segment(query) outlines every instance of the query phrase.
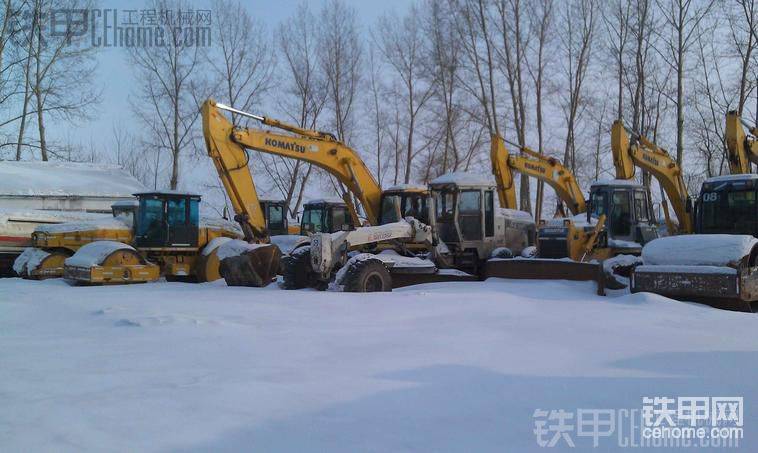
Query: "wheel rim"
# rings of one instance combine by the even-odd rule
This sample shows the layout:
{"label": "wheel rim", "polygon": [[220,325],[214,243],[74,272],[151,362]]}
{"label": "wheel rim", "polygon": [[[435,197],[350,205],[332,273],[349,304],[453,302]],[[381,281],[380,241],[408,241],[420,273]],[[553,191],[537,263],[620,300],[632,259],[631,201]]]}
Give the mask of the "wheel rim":
{"label": "wheel rim", "polygon": [[382,279],[380,275],[376,273],[372,273],[367,276],[365,284],[365,292],[379,292],[383,290],[383,283]]}

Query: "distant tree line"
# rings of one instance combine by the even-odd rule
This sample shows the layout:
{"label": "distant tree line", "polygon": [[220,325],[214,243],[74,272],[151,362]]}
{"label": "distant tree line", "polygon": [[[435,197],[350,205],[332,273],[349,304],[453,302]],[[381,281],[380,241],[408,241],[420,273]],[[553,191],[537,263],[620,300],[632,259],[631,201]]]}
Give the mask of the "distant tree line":
{"label": "distant tree line", "polygon": [[[265,113],[304,127],[327,130],[360,152],[382,185],[427,181],[447,171],[489,171],[489,139],[493,133],[557,158],[575,172],[584,187],[592,180],[614,177],[609,144],[611,123],[617,118],[667,149],[684,168],[687,182],[694,190],[703,178],[728,172],[723,131],[725,112],[737,109],[748,121],[756,122],[756,80],[758,76],[758,7],[755,0],[417,0],[401,11],[388,12],[364,27],[355,9],[346,0],[325,0],[319,7],[300,4],[280,26],[266,25],[234,0],[213,0],[212,47],[134,47],[125,51],[136,81],[131,90],[132,108],[141,125],[138,131],[115,125],[107,158],[126,167],[150,186],[180,187],[186,161],[203,155],[198,105],[209,96],[242,110]],[[67,35],[47,40],[35,24],[51,7],[92,7],[79,0],[6,0],[0,33],[0,128],[3,132],[0,156],[5,159],[107,159],[46,140],[45,123],[50,117],[75,123],[87,120],[99,94],[94,82],[95,50]],[[340,190],[339,184],[306,164],[261,154],[255,173],[287,201],[292,215],[299,210],[307,184],[326,184]],[[520,178],[520,208],[532,212],[542,207],[543,187],[531,188],[527,178]],[[190,9],[193,5],[176,0],[154,0],[145,7],[168,10]],[[640,176],[649,187],[649,175]]]}

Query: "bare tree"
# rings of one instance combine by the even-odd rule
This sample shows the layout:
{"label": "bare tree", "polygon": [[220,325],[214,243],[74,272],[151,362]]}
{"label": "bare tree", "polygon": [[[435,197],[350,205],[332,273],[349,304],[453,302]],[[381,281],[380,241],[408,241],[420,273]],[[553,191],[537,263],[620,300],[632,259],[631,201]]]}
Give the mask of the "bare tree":
{"label": "bare tree", "polygon": [[677,88],[675,104],[677,112],[676,127],[676,159],[678,166],[682,166],[684,150],[684,77],[686,69],[686,57],[696,35],[694,34],[699,24],[710,11],[715,3],[715,0],[693,2],[693,0],[656,0],[665,23],[667,34],[661,34],[659,41],[660,45],[659,51],[663,57],[664,61],[668,62],[676,72],[676,84]]}
{"label": "bare tree", "polygon": [[382,16],[378,21],[376,32],[372,33],[375,41],[386,61],[393,70],[394,75],[399,79],[402,90],[398,94],[405,105],[404,115],[406,123],[404,174],[403,180],[406,184],[410,182],[414,153],[414,135],[421,110],[430,98],[434,85],[426,81],[422,74],[423,42],[417,8],[413,4],[406,15],[400,18],[392,14]]}
{"label": "bare tree", "polygon": [[[500,67],[504,74],[508,83],[512,109],[512,117],[519,146],[525,146],[526,113],[522,63],[525,59],[526,39],[522,29],[522,12],[520,0],[498,0],[496,4],[497,16],[496,25],[503,46],[496,48],[500,63]],[[522,211],[531,212],[531,202],[528,177],[520,177],[520,207]]]}
{"label": "bare tree", "polygon": [[[220,84],[218,91],[228,103],[241,110],[248,111],[255,104],[260,102],[261,98],[269,89],[274,68],[274,55],[267,37],[267,31],[261,21],[252,19],[241,3],[230,0],[214,0],[212,8],[215,13],[214,34],[215,46],[206,55],[213,71],[215,80]],[[240,124],[237,115],[232,115],[233,124]]]}
{"label": "bare tree", "polygon": [[320,16],[318,43],[320,66],[326,78],[328,94],[328,105],[331,111],[334,129],[339,140],[349,143],[355,127],[353,115],[361,77],[363,50],[357,23],[355,10],[342,0],[329,0],[323,6]]}
{"label": "bare tree", "polygon": [[564,114],[567,125],[567,132],[564,151],[564,163],[569,169],[576,170],[576,130],[577,122],[583,100],[583,85],[589,63],[594,30],[597,4],[594,0],[579,0],[575,3],[567,3],[564,11],[563,20],[564,33],[562,35],[562,39],[565,55],[564,69],[566,78],[566,96],[563,106]]}
{"label": "bare tree", "polygon": [[607,8],[603,10],[603,18],[609,38],[608,45],[608,50],[616,66],[617,92],[617,119],[622,119],[623,115],[623,87],[626,55],[625,51],[629,36],[630,23],[632,12],[632,0],[613,0]]}
{"label": "bare tree", "polygon": [[[161,152],[167,151],[171,159],[169,187],[174,190],[178,188],[180,176],[180,159],[186,148],[196,148],[196,135],[200,104],[206,95],[201,70],[203,60],[199,49],[202,43],[185,44],[182,28],[167,22],[159,26],[165,39],[164,45],[149,45],[129,47],[129,57],[137,76],[138,83],[137,94],[132,103],[133,109],[144,125],[146,130],[145,142],[155,152],[154,185],[157,185]],[[154,9],[168,11],[186,10],[189,6],[180,0],[154,0],[149,6]]]}
{"label": "bare tree", "polygon": [[[286,116],[300,127],[315,129],[326,101],[326,85],[318,60],[318,51],[316,18],[305,3],[301,3],[286,23],[279,26],[275,36],[277,47],[283,63],[279,75],[281,82],[280,87],[282,94],[280,98]],[[262,154],[261,159],[264,163],[263,168],[285,200],[291,217],[296,217],[301,205],[306,184],[312,173],[312,165],[301,162]]]}
{"label": "bare tree", "polygon": [[[544,146],[543,92],[544,86],[544,79],[547,61],[544,57],[552,35],[553,11],[553,4],[551,0],[533,0],[529,8],[536,13],[531,16],[529,36],[537,36],[536,47],[531,51],[537,58],[527,58],[526,61],[528,70],[534,85],[536,122],[538,141],[538,150],[542,155]],[[544,181],[538,180],[535,207],[535,218],[538,222],[542,216],[542,210],[544,191]]]}

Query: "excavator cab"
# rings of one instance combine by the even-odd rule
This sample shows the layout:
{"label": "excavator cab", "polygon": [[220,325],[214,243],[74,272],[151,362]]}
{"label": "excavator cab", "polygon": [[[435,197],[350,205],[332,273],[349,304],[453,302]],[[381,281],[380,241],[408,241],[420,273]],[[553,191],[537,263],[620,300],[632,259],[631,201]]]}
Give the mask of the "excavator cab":
{"label": "excavator cab", "polygon": [[286,214],[285,216],[286,208],[283,200],[260,200],[260,206],[266,220],[267,229],[270,235],[284,235],[288,234],[288,222]]}
{"label": "excavator cab", "polygon": [[156,191],[133,194],[139,199],[139,205],[137,219],[135,226],[135,246],[140,249],[161,248],[192,248],[198,246],[199,223],[199,209],[200,195],[185,193]]}
{"label": "excavator cab", "polygon": [[382,192],[378,224],[382,225],[396,222],[407,217],[412,217],[427,225],[432,225],[431,220],[433,216],[431,199],[429,191],[426,187],[416,187],[405,185],[389,187]]}
{"label": "excavator cab", "polygon": [[752,174],[743,174],[741,175],[721,176],[708,179],[703,184],[695,206],[695,232],[699,234],[744,234],[758,237],[758,175]]}
{"label": "excavator cab", "polygon": [[340,200],[323,200],[313,200],[304,204],[304,209],[301,222],[301,234],[326,233],[331,233],[341,231],[347,231],[355,229],[350,212],[346,204]]}
{"label": "excavator cab", "polygon": [[626,180],[614,180],[594,183],[590,188],[589,206],[587,211],[588,223],[605,215],[606,221],[605,229],[608,240],[608,246],[618,253],[639,254],[641,250],[641,246],[657,237],[657,230],[646,191],[643,186]]}

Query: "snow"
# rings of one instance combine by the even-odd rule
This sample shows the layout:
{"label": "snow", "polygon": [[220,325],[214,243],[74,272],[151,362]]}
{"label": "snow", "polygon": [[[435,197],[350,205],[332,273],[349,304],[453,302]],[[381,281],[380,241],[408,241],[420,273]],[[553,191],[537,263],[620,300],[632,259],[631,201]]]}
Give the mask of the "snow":
{"label": "snow", "polygon": [[59,233],[67,233],[81,231],[110,230],[123,230],[127,231],[131,230],[133,217],[129,214],[124,214],[117,217],[110,216],[100,219],[83,222],[68,222],[57,224],[41,225],[35,228],[35,232],[50,234]]}
{"label": "snow", "polygon": [[605,273],[609,274],[613,273],[614,268],[623,268],[630,267],[642,264],[642,259],[638,256],[624,254],[620,254],[602,261],[603,267]]}
{"label": "snow", "polygon": [[148,190],[137,193],[139,195],[151,195],[174,196],[182,196],[201,197],[201,194],[196,193],[187,191],[180,190],[164,189],[159,190]]}
{"label": "snow", "polygon": [[[2,395],[0,442],[4,451],[258,451],[270,452],[441,451],[568,451],[564,440],[551,449],[536,446],[534,410],[642,409],[642,397],[744,396],[744,438],[736,451],[758,451],[758,421],[753,410],[758,399],[758,340],[756,315],[723,311],[648,294],[596,296],[593,282],[502,280],[418,285],[380,294],[357,294],[310,291],[283,291],[273,284],[263,288],[228,287],[221,281],[203,284],[157,282],[139,285],[76,287],[59,280],[35,281],[0,279],[0,391]],[[618,445],[617,435],[599,439],[599,448],[592,448],[592,437],[579,437],[573,431],[574,451],[630,451]]]}
{"label": "snow", "polygon": [[604,180],[598,180],[592,183],[591,186],[605,186],[609,185],[614,186],[639,187],[644,187],[633,179],[628,180],[622,179],[606,179]]}
{"label": "snow", "polygon": [[26,209],[0,208],[0,224],[11,221],[54,223],[73,221],[84,221],[102,219],[108,217],[112,217],[112,214],[98,213],[92,213],[80,211],[47,210],[37,209]]}
{"label": "snow", "polygon": [[311,199],[307,201],[303,204],[304,207],[308,205],[323,204],[335,204],[346,205],[343,199],[336,197],[323,197],[321,198]]}
{"label": "snow", "polygon": [[300,235],[273,235],[270,237],[271,243],[276,244],[283,254],[288,254],[297,247],[302,244],[309,242],[310,238],[306,236]]}
{"label": "snow", "polygon": [[201,216],[199,222],[199,226],[202,228],[230,231],[235,233],[242,237],[242,231],[238,223],[227,220],[219,217],[215,217]]}
{"label": "snow", "polygon": [[63,162],[17,161],[0,161],[0,195],[23,196],[67,196],[71,195],[83,197],[131,197],[133,193],[144,190],[144,186],[120,167],[106,165]]}
{"label": "snow", "polygon": [[486,175],[478,173],[468,172],[452,172],[440,176],[436,178],[429,183],[431,185],[442,185],[453,184],[465,186],[495,186],[494,181],[491,175]]}
{"label": "snow", "polygon": [[205,246],[201,252],[203,256],[207,256],[213,252],[214,250],[232,239],[227,237],[217,237],[213,239]]}
{"label": "snow", "polygon": [[645,265],[657,265],[722,266],[735,267],[743,257],[749,254],[758,243],[758,239],[749,235],[702,234],[693,234],[658,238],[646,244],[642,250],[642,257]]}
{"label": "snow", "polygon": [[634,241],[624,240],[612,238],[608,238],[608,244],[610,247],[624,249],[624,248],[631,249],[639,249],[643,246],[641,244]]}
{"label": "snow", "polygon": [[501,215],[506,218],[511,219],[525,221],[534,223],[533,217],[527,212],[514,209],[506,208],[499,208]]}
{"label": "snow", "polygon": [[758,180],[758,174],[737,174],[733,175],[725,175],[712,177],[705,179],[704,183],[729,182],[743,181],[754,180]]}
{"label": "snow", "polygon": [[25,269],[30,270],[36,269],[43,260],[51,254],[39,248],[28,247],[14,260],[13,269],[17,275],[22,275]]}
{"label": "snow", "polygon": [[118,250],[125,249],[134,251],[134,248],[124,243],[113,241],[96,241],[84,245],[80,248],[70,257],[65,260],[65,265],[75,267],[88,268],[99,264],[112,253]]}
{"label": "snow", "polygon": [[244,240],[235,239],[228,241],[223,243],[218,247],[217,254],[219,261],[229,257],[239,256],[249,251],[254,250],[268,244],[254,244],[246,242]]}
{"label": "snow", "polygon": [[686,273],[703,274],[717,274],[736,275],[738,271],[734,268],[722,266],[694,265],[687,266],[683,265],[642,265],[635,268],[635,273],[643,273],[647,272],[658,273],[673,273],[682,274]]}
{"label": "snow", "polygon": [[414,184],[397,184],[383,190],[383,192],[411,191],[427,191],[428,189],[426,186]]}

